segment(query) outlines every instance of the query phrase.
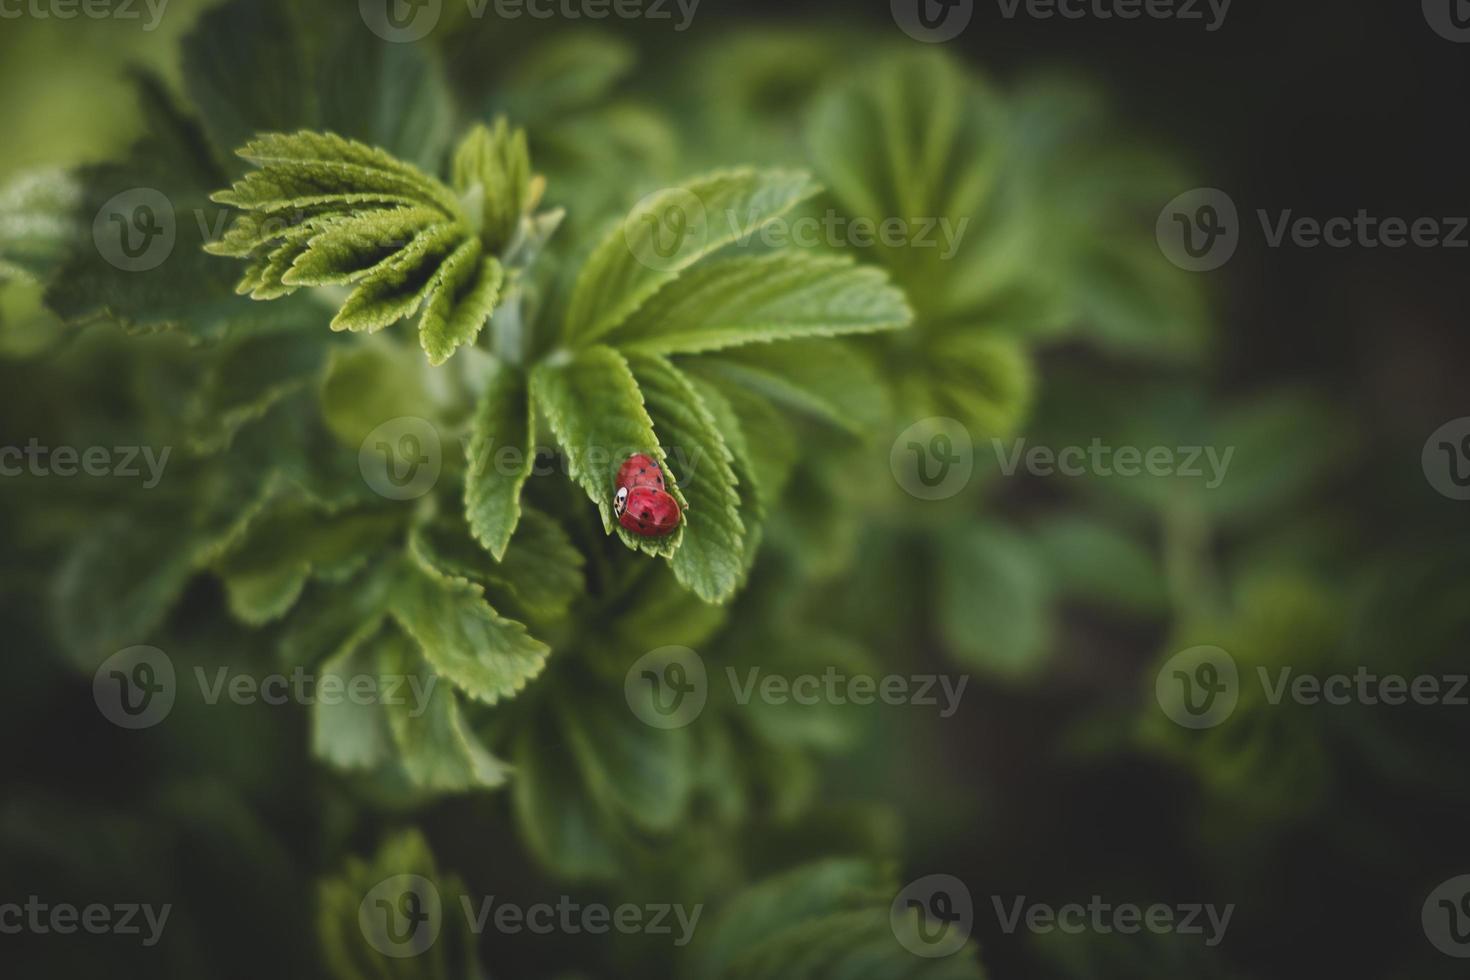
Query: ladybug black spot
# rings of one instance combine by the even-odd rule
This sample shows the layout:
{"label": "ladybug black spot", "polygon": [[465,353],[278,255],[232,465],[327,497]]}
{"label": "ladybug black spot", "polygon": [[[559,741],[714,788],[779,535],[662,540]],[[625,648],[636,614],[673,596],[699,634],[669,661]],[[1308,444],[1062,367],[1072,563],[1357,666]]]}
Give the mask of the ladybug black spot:
{"label": "ladybug black spot", "polygon": [[645,509],[642,513],[642,517],[641,519],[646,521],[651,515],[651,511]]}

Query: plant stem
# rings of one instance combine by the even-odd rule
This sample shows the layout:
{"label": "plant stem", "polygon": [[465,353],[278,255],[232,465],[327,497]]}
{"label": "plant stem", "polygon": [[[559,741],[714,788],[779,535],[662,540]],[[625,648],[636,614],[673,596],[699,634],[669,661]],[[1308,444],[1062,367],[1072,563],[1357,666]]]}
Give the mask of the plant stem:
{"label": "plant stem", "polygon": [[507,364],[521,366],[525,358],[525,335],[522,311],[522,292],[517,284],[510,284],[504,301],[495,311],[491,320],[491,344],[493,352]]}

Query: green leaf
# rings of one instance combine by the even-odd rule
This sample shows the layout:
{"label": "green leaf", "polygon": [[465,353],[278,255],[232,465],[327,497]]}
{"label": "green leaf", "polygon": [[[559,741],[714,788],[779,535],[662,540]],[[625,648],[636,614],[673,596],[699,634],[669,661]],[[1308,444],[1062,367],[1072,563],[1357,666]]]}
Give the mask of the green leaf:
{"label": "green leaf", "polygon": [[1049,649],[1052,628],[1051,581],[1033,545],[1015,532],[998,525],[975,523],[946,532],[936,543],[937,555],[939,628],[952,654],[963,662],[1004,675],[1019,676],[1034,672]]}
{"label": "green leaf", "polygon": [[912,951],[918,942],[905,946],[899,939],[916,925],[910,918],[893,919],[889,906],[899,894],[898,884],[868,861],[854,859],[831,859],[799,867],[751,886],[736,895],[694,942],[681,975],[692,980],[757,980],[768,976],[792,980],[836,980],[850,977],[917,978],[924,980],[981,980],[973,943],[947,957],[925,958]]}
{"label": "green leaf", "polygon": [[75,663],[90,671],[117,650],[147,642],[179,599],[193,571],[196,543],[188,526],[174,514],[150,513],[134,509],[130,513],[100,522],[79,539],[58,570],[53,593],[55,624],[66,649]]}
{"label": "green leaf", "polygon": [[583,594],[585,587],[583,568],[585,560],[561,525],[549,516],[535,509],[527,508],[502,561],[484,571],[486,581],[493,587],[509,592],[515,604],[534,617],[542,619],[558,619],[565,615],[574,600]]}
{"label": "green leaf", "polygon": [[12,279],[39,281],[48,275],[64,254],[66,244],[78,235],[75,210],[81,199],[81,189],[74,177],[60,170],[43,170],[24,173],[10,179],[0,190],[0,282]]}
{"label": "green leaf", "polygon": [[383,705],[403,767],[414,785],[433,791],[456,792],[504,785],[508,768],[485,748],[463,720],[458,698],[450,682],[425,666],[408,639],[395,631],[388,634],[379,648],[380,679],[404,679],[393,701]]}
{"label": "green leaf", "polygon": [[958,312],[952,295],[968,286],[965,254],[985,238],[987,207],[992,203],[1005,145],[1002,117],[995,97],[951,57],[928,51],[893,55],[859,70],[852,78],[834,86],[818,101],[807,128],[815,168],[849,214],[876,222],[899,218],[918,227],[942,220],[949,227],[950,248],[878,243],[874,250],[923,314]]}
{"label": "green leaf", "polygon": [[861,436],[871,432],[881,424],[889,412],[888,396],[881,381],[868,361],[838,340],[795,340],[777,344],[746,347],[679,361],[680,367],[713,381],[742,386],[751,392]]}
{"label": "green leaf", "polygon": [[1005,198],[1017,204],[1010,249],[994,248],[966,263],[963,277],[976,286],[994,277],[984,276],[983,267],[1022,262],[1032,292],[1041,292],[1060,308],[1054,322],[1093,342],[1130,356],[1172,361],[1196,358],[1207,348],[1211,326],[1204,278],[1176,267],[1157,248],[1155,221],[1161,203],[1200,181],[1169,160],[1119,133],[1119,114],[1100,96],[1096,87],[1074,78],[1043,75],[1020,86],[1012,103],[1011,175]]}
{"label": "green leaf", "polygon": [[[664,450],[660,447],[638,385],[626,361],[610,347],[596,346],[573,352],[560,352],[537,365],[530,378],[534,402],[547,418],[567,460],[569,474],[598,507],[606,533],[615,529],[627,546],[651,555],[671,556],[682,539],[684,527],[665,538],[642,538],[619,527],[613,505],[615,473],[622,460],[634,452],[648,453],[661,462],[668,476]],[[672,493],[685,504],[673,479],[666,479]]]}
{"label": "green leaf", "polygon": [[882,891],[890,882],[873,863],[856,859],[832,859],[802,867],[748,887],[736,895],[696,940],[686,976],[718,977],[726,964],[788,927],[803,920],[850,909],[865,895]]}
{"label": "green leaf", "polygon": [[670,561],[679,582],[709,602],[724,602],[732,596],[744,571],[744,541],[746,530],[740,516],[740,498],[732,465],[732,455],[713,418],[689,380],[664,359],[641,354],[630,361],[663,448],[674,455],[671,467],[677,485],[686,499],[683,542]]}
{"label": "green leaf", "polygon": [[391,513],[366,511],[329,514],[301,503],[288,503],[253,523],[245,539],[216,562],[216,570],[224,582],[231,613],[244,622],[256,626],[282,617],[295,603],[309,578],[314,575],[339,581],[356,571],[387,543],[397,528],[397,517]]}
{"label": "green leaf", "polygon": [[320,399],[322,417],[327,427],[343,446],[357,451],[372,431],[392,419],[404,417],[438,417],[439,404],[432,395],[432,381],[422,359],[410,347],[384,342],[373,342],[339,348],[333,351],[321,384]]}
{"label": "green leaf", "polygon": [[[727,665],[743,685],[749,678],[766,677],[773,667],[769,651],[782,651],[778,670],[782,676],[823,676],[829,669],[844,677],[879,674],[878,666],[863,647],[837,633],[798,622],[763,624],[741,634],[743,642],[735,644]],[[770,701],[758,697],[740,706],[731,691],[726,695],[765,739],[780,746],[799,746],[831,752],[852,748],[873,714],[857,705],[820,699],[817,703],[800,703],[794,700]]]}
{"label": "green leaf", "polygon": [[522,624],[501,617],[483,598],[483,590],[465,579],[444,574],[430,565],[418,547],[413,547],[403,563],[400,577],[390,600],[390,614],[416,642],[432,668],[470,696],[490,705],[515,695],[544,668],[550,648],[528,635]]}
{"label": "green leaf", "polygon": [[586,790],[602,809],[653,833],[674,831],[688,809],[693,782],[693,755],[688,729],[660,729],[643,723],[620,698],[610,699],[605,691],[558,691],[555,702],[561,735],[571,749]]}
{"label": "green leaf", "polygon": [[652,649],[668,645],[678,645],[698,648],[701,643],[711,640],[729,618],[730,606],[707,603],[684,587],[667,566],[658,566],[638,582],[640,586],[619,605],[617,617],[607,626],[605,641],[597,652],[604,655],[610,665],[607,670],[620,676],[626,671],[628,662]]}
{"label": "green leaf", "polygon": [[[469,527],[476,540],[498,561],[503,558],[521,515],[520,493],[535,463],[534,426],[527,379],[519,369],[497,361],[487,385],[477,404],[473,418],[470,439],[466,446],[465,513]],[[498,460],[502,452],[512,452],[511,465],[502,465]]]}
{"label": "green leaf", "polygon": [[299,41],[303,34],[301,18],[292,5],[278,0],[235,0],[206,11],[183,42],[182,65],[185,87],[214,146],[223,154],[261,131],[286,130],[314,124],[318,119],[315,96]]}
{"label": "green leaf", "polygon": [[970,432],[973,440],[1000,437],[1013,433],[1030,411],[1034,381],[1029,357],[1017,341],[972,330],[945,335],[929,341],[923,353],[923,369],[904,376],[899,383],[899,406],[909,420],[935,416],[958,419]]}
{"label": "green leaf", "polygon": [[[714,372],[700,372],[700,359],[681,363],[712,412],[719,401],[726,404],[736,420],[745,457],[753,478],[752,482],[762,502],[769,508],[779,499],[800,456],[796,436],[789,421],[764,397],[733,379]],[[731,447],[738,457],[743,452],[732,440]]]}
{"label": "green leaf", "polygon": [[496,120],[494,130],[479,123],[467,134],[456,151],[452,169],[453,185],[462,199],[479,205],[469,207],[473,225],[490,251],[499,251],[510,244],[519,227],[522,217],[533,209],[544,186],[544,181],[533,181],[525,130],[512,131],[503,117]]}
{"label": "green leaf", "polygon": [[1210,475],[1202,495],[1207,509],[1221,520],[1236,526],[1247,526],[1283,512],[1307,499],[1309,492],[1326,484],[1335,471],[1340,471],[1353,450],[1354,436],[1326,398],[1311,391],[1287,388],[1261,395],[1220,414],[1205,439],[1176,445],[1202,444],[1212,450],[1218,463],[1208,458],[1197,466]]}
{"label": "green leaf", "polygon": [[[464,217],[460,199],[442,183],[379,149],[326,133],[301,132],[260,136],[238,152],[259,167],[213,199],[249,212],[209,250],[217,254],[248,258],[250,265],[237,289],[263,301],[287,295],[301,286],[357,284],[332,321],[333,330],[376,331],[425,307],[419,325],[420,341],[432,364],[444,363],[460,345],[473,341],[494,310],[505,274],[498,259],[484,254],[484,245]],[[482,220],[478,204],[473,221]]]}
{"label": "green leaf", "polygon": [[446,515],[420,530],[420,543],[438,570],[487,586],[487,595],[494,603],[535,620],[556,620],[565,615],[572,602],[584,592],[583,557],[560,524],[543,512],[527,507],[501,560],[495,561],[471,539],[466,523]]}
{"label": "green leaf", "polygon": [[[332,980],[471,980],[482,975],[471,918],[463,914],[463,907],[471,901],[459,879],[439,872],[424,837],[415,829],[388,838],[370,860],[349,857],[341,871],[319,881],[317,925],[325,965]],[[400,926],[364,906],[370,897],[379,896],[388,904],[402,899],[411,889],[419,898],[419,911],[431,916],[419,929],[435,938],[420,949],[393,931]],[[382,947],[416,954],[391,956],[379,951]],[[371,943],[365,929],[371,926],[378,930]],[[375,891],[385,885],[390,889],[386,894]],[[392,885],[402,882],[402,890],[394,890]]]}
{"label": "green leaf", "polygon": [[[355,29],[336,32],[336,44],[321,60],[316,82],[320,95],[320,127],[374,146],[425,169],[434,170],[441,165],[454,126],[454,102],[433,49],[423,45],[383,43],[369,31]],[[260,126],[259,131],[284,127]]]}
{"label": "green leaf", "polygon": [[746,344],[804,337],[823,337],[893,330],[908,324],[912,316],[902,295],[877,268],[858,266],[847,258],[794,252],[777,253],[715,261],[691,269],[663,287],[626,322],[609,334],[608,343],[653,353],[695,353]]}
{"label": "green leaf", "polygon": [[245,210],[279,212],[316,206],[369,202],[422,204],[436,207],[448,218],[459,219],[461,211],[457,196],[438,180],[381,149],[331,133],[303,130],[295,132],[270,132],[247,141],[236,154],[258,167],[235,182],[231,189],[214,194],[215,201]]}
{"label": "green leaf", "polygon": [[578,764],[557,723],[560,719],[552,712],[538,712],[515,729],[512,756],[516,777],[512,784],[512,801],[520,833],[538,859],[567,878],[610,877],[618,871],[618,854],[603,820],[599,819],[581,779]]}
{"label": "green leaf", "polygon": [[242,426],[258,420],[282,401],[307,388],[321,374],[331,349],[317,332],[295,332],[231,337],[211,351],[198,388],[193,392],[184,410],[193,448],[205,453],[227,449]]}
{"label": "green leaf", "polygon": [[1048,566],[1060,595],[1085,601],[1103,609],[1117,608],[1146,613],[1161,612],[1168,599],[1159,560],[1122,527],[1096,519],[1071,515],[1054,517],[1035,527],[1035,543]]}
{"label": "green leaf", "polygon": [[[312,708],[312,747],[314,755],[336,766],[347,769],[374,769],[389,762],[393,754],[393,744],[384,707],[374,700],[364,703],[349,696],[329,699],[318,697]],[[344,692],[349,690],[354,678],[365,676],[378,677],[378,648],[381,619],[373,619],[357,628],[337,652],[322,663],[318,671],[318,689],[330,678]]]}
{"label": "green leaf", "polygon": [[463,344],[472,343],[495,309],[504,278],[504,270],[499,260],[492,256],[481,257],[478,239],[469,239],[440,267],[440,276],[420,323],[420,342],[432,365],[442,364]]}
{"label": "green leaf", "polygon": [[703,257],[766,225],[818,190],[815,184],[801,172],[740,170],[717,173],[658,193],[640,202],[592,253],[576,281],[567,315],[566,336],[573,344],[587,344],[621,324],[658,290]]}
{"label": "green leaf", "polygon": [[737,486],[744,488],[739,495],[738,515],[745,530],[740,577],[742,585],[754,563],[759,547],[768,506],[775,502],[779,487],[774,494],[758,482],[752,460],[756,452],[751,446],[745,428],[729,400],[714,386],[697,379],[688,378],[700,400],[709,412],[732,454],[731,466]]}
{"label": "green leaf", "polygon": [[[443,213],[431,207],[411,206],[372,210],[352,215],[334,215],[308,220],[288,233],[293,245],[302,242],[302,250],[292,258],[290,265],[278,278],[279,283],[292,287],[348,284],[372,275],[378,271],[415,237],[444,221]],[[261,246],[252,242],[251,253]],[[220,255],[223,246],[213,250]]]}
{"label": "green leaf", "polygon": [[392,562],[382,560],[345,582],[319,582],[308,588],[309,601],[298,604],[283,624],[278,652],[280,662],[286,665],[310,667],[357,644],[377,630],[387,616],[387,598],[393,582]]}
{"label": "green leaf", "polygon": [[357,287],[349,296],[331,322],[331,329],[373,332],[414,314],[439,286],[439,266],[465,241],[465,229],[456,225],[436,225],[419,234]]}
{"label": "green leaf", "polygon": [[494,107],[517,119],[551,119],[603,103],[615,84],[636,62],[636,51],[628,41],[603,33],[558,33],[541,40],[517,61],[513,69],[492,94]]}
{"label": "green leaf", "polygon": [[[226,232],[225,215],[207,196],[225,180],[198,127],[172,101],[162,82],[148,76],[139,76],[138,89],[148,122],[147,135],[122,161],[83,168],[78,174],[83,193],[74,220],[93,232],[79,240],[47,289],[46,303],[63,318],[80,324],[104,317],[135,333],[179,329],[195,340],[215,340],[229,333],[259,332],[298,322],[304,312],[296,302],[263,307],[235,294],[236,270],[203,252],[203,247]],[[141,248],[136,265],[129,253]]]}

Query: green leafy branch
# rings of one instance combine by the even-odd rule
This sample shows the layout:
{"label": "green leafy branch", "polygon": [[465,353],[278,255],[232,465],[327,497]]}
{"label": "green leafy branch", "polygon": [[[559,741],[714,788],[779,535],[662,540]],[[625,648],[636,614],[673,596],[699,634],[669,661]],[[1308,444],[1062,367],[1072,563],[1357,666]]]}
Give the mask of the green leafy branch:
{"label": "green leafy branch", "polygon": [[453,188],[378,149],[328,133],[272,134],[258,137],[237,152],[257,168],[211,199],[244,212],[220,240],[204,247],[213,254],[243,258],[249,263],[236,291],[259,300],[277,299],[304,287],[353,287],[332,321],[332,329],[372,333],[422,310],[418,325],[420,343],[434,365],[445,362],[462,344],[473,342],[503,296],[509,256],[535,249],[547,227],[531,219],[545,183],[532,177],[524,132],[512,132],[502,119],[493,130],[477,125],[460,145],[453,162]]}
{"label": "green leafy branch", "polygon": [[[501,351],[474,413],[468,448],[465,511],[470,532],[496,560],[502,559],[521,514],[520,497],[534,457],[538,420],[544,419],[567,458],[569,473],[598,507],[605,533],[617,533],[629,548],[669,559],[680,582],[710,602],[733,595],[754,553],[753,500],[741,502],[737,470],[754,473],[753,459],[736,460],[730,444],[749,445],[743,433],[723,431],[716,416],[737,417],[720,396],[701,389],[673,359],[754,344],[875,332],[903,327],[911,318],[906,301],[881,272],[838,257],[797,252],[762,255],[717,254],[816,194],[819,188],[802,172],[731,170],[703,177],[648,197],[599,242],[574,282],[559,331],[564,344],[523,365],[524,342]],[[213,199],[245,211],[239,223],[207,250],[248,260],[238,291],[269,300],[308,286],[353,286],[332,322],[334,329],[375,331],[422,308],[420,342],[435,365],[476,336],[495,311],[507,265],[529,266],[555,222],[532,217],[544,184],[532,176],[524,136],[502,123],[473,130],[453,158],[454,189],[378,149],[326,134],[259,137],[239,152],[257,167]],[[616,523],[610,465],[634,451],[655,454],[686,517],[674,534],[660,540],[634,536]],[[510,473],[491,467],[490,449],[509,445],[519,450],[522,464]],[[502,305],[500,315],[521,329],[522,306]],[[685,463],[673,473],[667,447],[677,449]]]}

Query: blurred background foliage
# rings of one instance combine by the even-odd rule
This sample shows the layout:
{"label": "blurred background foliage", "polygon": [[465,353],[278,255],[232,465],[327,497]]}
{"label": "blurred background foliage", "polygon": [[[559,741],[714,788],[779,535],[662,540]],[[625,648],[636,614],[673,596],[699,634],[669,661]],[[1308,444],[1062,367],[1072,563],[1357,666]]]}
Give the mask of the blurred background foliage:
{"label": "blurred background foliage", "polygon": [[[1099,79],[999,52],[1007,70],[988,76],[986,53],[919,51],[882,19],[821,13],[799,25],[714,11],[676,45],[651,24],[606,31],[466,18],[456,3],[423,46],[380,46],[348,15],[238,3],[199,22],[205,4],[173,0],[155,33],[104,21],[7,21],[0,48],[0,378],[0,444],[176,446],[168,480],[154,491],[106,480],[0,480],[0,614],[12,660],[0,845],[3,892],[64,900],[173,902],[167,940],[150,950],[109,937],[3,937],[15,975],[214,976],[961,976],[1107,978],[1456,975],[1420,934],[1419,903],[1436,883],[1464,870],[1466,708],[1269,705],[1249,683],[1228,723],[1203,732],[1174,726],[1153,701],[1154,673],[1174,652],[1202,643],[1228,649],[1242,671],[1450,673],[1464,670],[1467,513],[1426,486],[1417,461],[1421,441],[1462,393],[1428,365],[1459,352],[1422,330],[1355,334],[1347,355],[1303,324],[1300,362],[1241,343],[1240,301],[1211,288],[1256,289],[1242,261],[1213,277],[1179,272],[1158,253],[1152,223],[1164,201],[1208,179]],[[419,784],[357,743],[334,740],[309,708],[209,705],[182,696],[166,724],[139,734],[112,729],[91,702],[91,671],[115,648],[150,641],[168,651],[179,673],[319,668],[324,639],[350,633],[363,586],[344,586],[324,558],[290,616],[257,629],[247,581],[224,558],[248,538],[239,514],[277,484],[348,494],[364,421],[434,406],[452,430],[456,406],[411,349],[325,335],[326,309],[305,301],[260,311],[223,303],[236,270],[202,255],[189,289],[106,296],[115,320],[189,320],[200,339],[83,321],[105,288],[60,273],[70,242],[88,240],[97,163],[129,158],[148,184],[175,125],[199,123],[216,151],[242,142],[309,91],[336,128],[439,170],[432,148],[499,114],[526,128],[548,203],[568,213],[536,275],[555,298],[601,231],[646,193],[711,169],[746,163],[809,168],[826,189],[800,213],[855,218],[926,214],[969,223],[953,257],[907,248],[846,248],[903,288],[916,316],[909,330],[814,349],[796,378],[758,349],[686,366],[738,418],[765,522],[754,570],[729,606],[706,605],[587,526],[529,541],[519,576],[485,584],[554,647],[547,670],[509,704],[465,708],[468,727],[514,769],[505,788]],[[707,903],[705,926],[688,950],[653,937],[456,936],[405,969],[362,946],[354,895],[389,873],[425,874],[448,896]],[[736,705],[718,683],[698,724],[668,733],[645,726],[624,704],[623,676],[637,656],[667,643],[697,648],[710,666],[970,675],[961,711]],[[990,913],[990,895],[1082,902],[1095,893],[1119,900],[1236,903],[1228,941],[1212,949],[1188,938],[1005,934]],[[1020,441],[1041,446],[1234,447],[1226,479],[1007,476],[1001,457]],[[934,871],[961,876],[976,898],[976,949],[931,965],[895,945],[886,906],[903,882]],[[889,448],[908,425],[934,414],[959,419],[975,440],[977,473],[963,494],[937,503],[911,498],[889,473]],[[531,503],[551,514],[586,511],[562,481],[532,481]],[[304,533],[289,511],[254,542]],[[444,367],[453,390],[483,363]],[[377,547],[371,519],[348,550]],[[280,326],[303,318],[317,327],[303,340]],[[750,398],[751,379],[791,396]],[[333,395],[370,387],[370,407]]]}

